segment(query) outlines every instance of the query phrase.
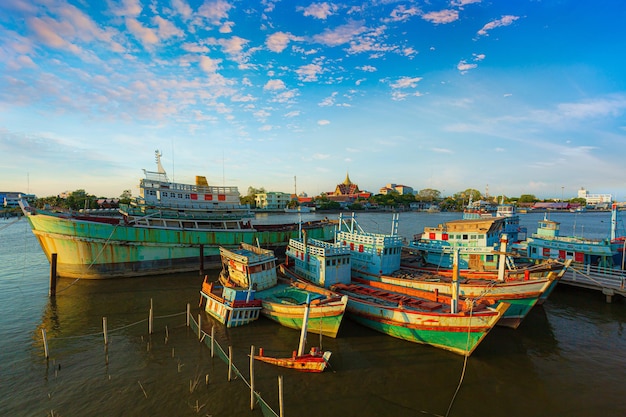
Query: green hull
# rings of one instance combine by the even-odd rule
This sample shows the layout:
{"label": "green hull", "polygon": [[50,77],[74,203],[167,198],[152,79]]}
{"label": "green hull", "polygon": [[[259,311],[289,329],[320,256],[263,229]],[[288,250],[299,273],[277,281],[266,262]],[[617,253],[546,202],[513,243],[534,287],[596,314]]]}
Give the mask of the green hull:
{"label": "green hull", "polygon": [[[220,263],[219,247],[236,248],[242,242],[248,243],[283,252],[290,239],[298,237],[299,233],[298,228],[259,231],[252,229],[237,229],[219,230],[149,228],[64,218],[49,214],[29,214],[27,217],[42,249],[50,261],[52,254],[57,254],[57,273],[59,277],[96,279],[118,277],[131,277],[180,272],[199,271],[201,263],[200,254],[202,249],[204,257],[202,261],[205,267],[218,267]],[[334,229],[333,223],[324,223],[306,230],[309,236],[322,240],[332,240]]]}
{"label": "green hull", "polygon": [[428,345],[450,351],[459,354],[469,354],[476,348],[486,335],[488,331],[474,332],[461,331],[453,332],[443,330],[434,330],[416,329],[370,319],[357,314],[350,314],[349,318],[360,324],[387,335],[415,343]]}

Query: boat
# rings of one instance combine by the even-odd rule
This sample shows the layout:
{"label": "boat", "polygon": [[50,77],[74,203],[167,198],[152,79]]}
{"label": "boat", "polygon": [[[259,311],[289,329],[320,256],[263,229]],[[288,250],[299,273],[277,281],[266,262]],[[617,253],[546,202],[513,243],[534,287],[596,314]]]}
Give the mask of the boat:
{"label": "boat", "polygon": [[470,355],[487,334],[502,317],[509,305],[503,302],[493,308],[482,302],[459,298],[457,279],[451,285],[452,297],[440,296],[436,291],[421,291],[391,284],[382,285],[375,278],[399,269],[402,245],[402,240],[397,233],[399,216],[396,212],[393,216],[391,235],[367,233],[359,225],[353,212],[350,217],[344,217],[342,212],[339,217],[339,223],[334,244],[338,248],[346,249],[350,252],[351,283],[340,282],[331,285],[330,289],[348,296],[347,312],[349,317],[358,323],[388,335],[412,342],[425,344],[448,350],[459,354]]}
{"label": "boat", "polygon": [[261,300],[255,299],[255,292],[252,288],[244,289],[233,288],[221,285],[215,282],[211,282],[207,276],[205,276],[200,293],[201,297],[200,306],[204,307],[205,311],[227,327],[235,327],[248,324],[258,319],[262,308]]}
{"label": "boat", "polygon": [[305,306],[302,326],[298,350],[293,352],[291,357],[286,357],[278,358],[264,355],[263,347],[259,349],[259,354],[254,356],[254,359],[274,365],[306,372],[323,372],[327,366],[331,355],[331,351],[322,351],[317,347],[312,347],[308,353],[305,353],[307,328],[310,307],[309,304],[310,300],[307,299]]}
{"label": "boat", "polygon": [[279,273],[293,280],[309,282],[314,285],[328,289],[332,285],[339,283],[349,284],[351,280],[351,255],[349,247],[308,238],[305,230],[302,238],[291,239],[286,250],[285,262],[279,266]]}
{"label": "boat", "polygon": [[340,231],[336,234],[336,241],[342,245],[350,247],[352,255],[352,277],[368,280],[370,286],[381,286],[375,282],[387,285],[395,285],[394,292],[412,294],[407,288],[433,292],[442,296],[451,296],[455,264],[459,274],[459,293],[461,297],[484,302],[493,307],[503,302],[509,305],[498,325],[516,329],[535,305],[544,301],[552,291],[567,268],[566,264],[551,261],[507,270],[506,235],[503,235],[499,248],[502,252],[494,252],[500,262],[497,271],[474,272],[465,270],[461,271],[461,248],[451,249],[453,257],[453,268],[427,268],[420,266],[406,266],[402,264],[402,240],[397,234],[399,217],[395,215],[392,220],[391,234],[387,235],[367,233],[361,228],[353,215],[349,222],[340,217],[339,222]]}
{"label": "boat", "polygon": [[475,208],[470,203],[464,211],[463,218],[446,222],[435,227],[425,227],[423,233],[415,236],[406,246],[404,250],[405,254],[402,264],[413,263],[408,266],[428,266],[448,269],[452,269],[452,259],[455,249],[459,249],[459,266],[461,270],[484,271],[493,271],[498,269],[499,258],[496,254],[500,249],[501,236],[506,234],[508,243],[516,243],[526,238],[526,229],[519,226],[519,217],[516,213],[515,206],[502,203],[498,205],[495,216],[490,212]]}
{"label": "boat", "polygon": [[251,244],[258,243],[282,256],[290,238],[299,236],[301,230],[306,230],[311,237],[322,240],[333,240],[335,223],[327,220],[281,224],[260,224],[254,221],[248,206],[240,204],[238,187],[209,185],[205,177],[197,175],[195,185],[170,181],[161,163],[161,154],[156,150],[157,171],[144,171],[145,177],[139,182],[139,196],[113,214],[90,211],[71,211],[33,208],[24,199],[19,204],[49,261],[57,253],[57,273],[59,277],[92,279],[145,276],[202,270],[205,267],[220,267],[219,247],[237,248],[242,241]]}
{"label": "boat", "polygon": [[535,262],[539,262],[547,260],[570,261],[571,265],[560,280],[564,284],[603,291],[609,302],[614,294],[626,295],[626,236],[617,236],[617,204],[613,203],[612,208],[610,233],[605,239],[592,239],[581,237],[560,235],[560,223],[550,220],[546,217],[538,222],[537,231],[524,241],[513,245],[513,250],[520,256],[525,257]]}
{"label": "boat", "polygon": [[222,263],[222,270],[219,276],[219,280],[222,285],[246,291],[249,287],[255,291],[255,299],[261,300],[262,308],[260,314],[286,327],[298,330],[302,330],[304,311],[306,307],[310,308],[308,319],[308,328],[310,332],[336,338],[347,306],[347,297],[327,289],[318,287],[309,283],[279,278],[277,272],[276,263],[277,259],[273,251],[245,243],[241,243],[239,248],[235,249],[220,248]]}

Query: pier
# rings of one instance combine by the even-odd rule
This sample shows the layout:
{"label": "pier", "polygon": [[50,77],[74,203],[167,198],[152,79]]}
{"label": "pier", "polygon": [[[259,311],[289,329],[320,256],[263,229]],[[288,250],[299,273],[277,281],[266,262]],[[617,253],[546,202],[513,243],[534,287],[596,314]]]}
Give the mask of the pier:
{"label": "pier", "polygon": [[620,295],[626,298],[626,271],[607,268],[597,267],[589,265],[572,264],[561,279],[559,283],[577,287],[600,291],[606,296],[606,302],[611,303],[614,295]]}

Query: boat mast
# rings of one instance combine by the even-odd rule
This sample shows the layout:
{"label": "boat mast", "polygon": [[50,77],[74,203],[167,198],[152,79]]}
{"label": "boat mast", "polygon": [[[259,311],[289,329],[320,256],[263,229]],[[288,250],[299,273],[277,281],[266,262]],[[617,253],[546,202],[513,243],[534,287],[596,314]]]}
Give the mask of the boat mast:
{"label": "boat mast", "polygon": [[617,214],[617,205],[616,203],[612,203],[612,208],[611,212],[612,212],[611,218],[611,222],[610,239],[611,241],[615,240],[616,236],[616,232]]}
{"label": "boat mast", "polygon": [[301,333],[300,338],[298,350],[298,356],[304,355],[304,351],[306,343],[306,337],[308,320],[309,314],[310,294],[307,294],[307,298],[305,307]]}

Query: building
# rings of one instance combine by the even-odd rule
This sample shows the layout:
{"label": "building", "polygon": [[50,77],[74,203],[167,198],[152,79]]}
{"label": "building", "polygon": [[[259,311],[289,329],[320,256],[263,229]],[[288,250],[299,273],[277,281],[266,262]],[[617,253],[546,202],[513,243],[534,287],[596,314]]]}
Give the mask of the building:
{"label": "building", "polygon": [[266,193],[261,193],[256,195],[255,198],[256,207],[259,209],[268,210],[284,210],[287,206],[291,199],[291,195],[287,193],[279,192],[268,192]]}
{"label": "building", "polygon": [[407,186],[399,184],[393,184],[389,183],[391,184],[386,184],[386,186],[380,188],[379,193],[385,195],[386,195],[392,192],[396,192],[401,195],[415,194],[414,193],[414,191],[412,187]]}
{"label": "building", "polygon": [[19,208],[19,202],[21,199],[25,199],[29,201],[32,201],[36,199],[36,196],[33,194],[27,194],[19,192],[0,191],[0,208],[4,208],[8,209],[13,208]]}
{"label": "building", "polygon": [[578,198],[584,198],[587,205],[592,205],[606,203],[612,203],[612,194],[589,194],[587,190],[582,187],[578,192]]}
{"label": "building", "polygon": [[348,172],[344,181],[336,186],[334,192],[328,192],[326,196],[329,200],[334,201],[340,203],[343,208],[353,203],[358,199],[368,199],[371,195],[371,193],[364,191],[359,190],[358,185],[352,182],[349,177]]}

